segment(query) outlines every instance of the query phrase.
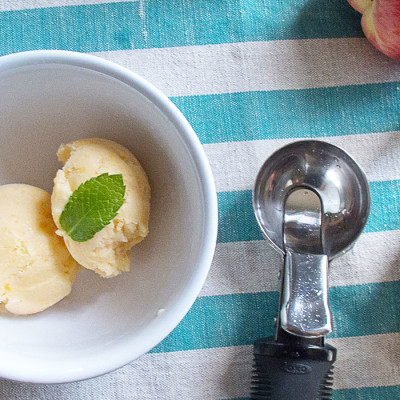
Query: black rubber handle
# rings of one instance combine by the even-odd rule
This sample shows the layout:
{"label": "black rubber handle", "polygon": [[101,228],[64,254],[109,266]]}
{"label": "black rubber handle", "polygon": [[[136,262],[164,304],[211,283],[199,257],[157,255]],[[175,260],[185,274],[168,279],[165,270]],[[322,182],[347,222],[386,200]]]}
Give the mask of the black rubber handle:
{"label": "black rubber handle", "polygon": [[298,343],[278,343],[272,338],[264,338],[256,341],[254,345],[254,365],[251,400],[331,400],[333,379],[333,364],[336,358],[336,349],[329,345],[320,346]]}

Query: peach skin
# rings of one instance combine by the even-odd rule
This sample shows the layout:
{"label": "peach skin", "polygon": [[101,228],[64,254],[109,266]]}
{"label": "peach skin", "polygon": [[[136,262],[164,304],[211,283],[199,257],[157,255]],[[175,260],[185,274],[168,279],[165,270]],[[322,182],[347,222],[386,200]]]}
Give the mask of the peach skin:
{"label": "peach skin", "polygon": [[400,60],[400,0],[348,0],[351,6],[362,14],[362,28],[368,40],[379,50],[388,56],[395,59]]}

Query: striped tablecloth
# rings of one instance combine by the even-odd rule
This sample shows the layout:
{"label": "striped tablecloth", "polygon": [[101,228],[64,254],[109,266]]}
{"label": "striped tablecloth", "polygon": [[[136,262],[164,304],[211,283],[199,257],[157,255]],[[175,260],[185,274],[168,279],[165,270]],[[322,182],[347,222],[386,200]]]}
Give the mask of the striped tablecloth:
{"label": "striped tablecloth", "polygon": [[61,0],[0,0],[0,55],[35,49],[65,49],[95,54],[121,64],[145,77],[170,97],[194,127],[210,160],[217,186],[220,212],[218,244],[211,272],[199,298],[181,324],[149,354],[110,374],[83,382],[60,385],[34,385],[0,381],[0,398],[6,400],[65,400],[184,399],[190,400],[249,399],[253,340],[273,333],[272,321],[277,311],[278,295],[277,271],[282,260],[262,239],[252,212],[251,191],[256,173],[265,159],[280,146],[300,138],[322,138],[349,151],[367,172],[372,195],[372,211],[365,231],[352,251],[332,263],[330,270],[330,302],[334,317],[334,330],[328,341],[338,348],[340,356],[335,369],[334,400],[400,399],[400,209],[400,64],[379,53],[365,39],[360,28],[360,15],[349,6],[346,0],[148,0],[141,1]]}

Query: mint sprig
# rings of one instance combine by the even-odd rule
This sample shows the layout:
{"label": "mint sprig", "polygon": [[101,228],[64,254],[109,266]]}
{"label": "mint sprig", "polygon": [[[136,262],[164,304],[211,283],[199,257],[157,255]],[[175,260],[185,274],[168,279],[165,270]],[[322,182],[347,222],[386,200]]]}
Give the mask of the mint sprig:
{"label": "mint sprig", "polygon": [[121,174],[111,175],[104,173],[83,183],[73,192],[64,208],[59,220],[61,226],[65,233],[75,241],[82,242],[89,240],[98,232],[108,225],[117,214],[124,201],[125,187]]}

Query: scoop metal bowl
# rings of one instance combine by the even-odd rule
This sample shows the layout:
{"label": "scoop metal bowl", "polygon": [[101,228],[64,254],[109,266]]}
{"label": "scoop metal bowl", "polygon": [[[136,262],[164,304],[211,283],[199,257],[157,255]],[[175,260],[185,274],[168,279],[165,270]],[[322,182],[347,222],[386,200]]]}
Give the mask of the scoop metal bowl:
{"label": "scoop metal bowl", "polygon": [[300,188],[307,188],[313,191],[319,196],[322,207],[321,223],[322,231],[322,242],[324,253],[331,259],[341,254],[350,248],[362,231],[367,221],[370,208],[370,196],[368,183],[365,174],[354,160],[340,148],[322,141],[307,140],[292,143],[280,149],[271,155],[261,168],[256,179],[253,195],[253,204],[257,220],[263,233],[281,252],[285,252],[283,229],[285,203],[288,196],[293,190]]}

